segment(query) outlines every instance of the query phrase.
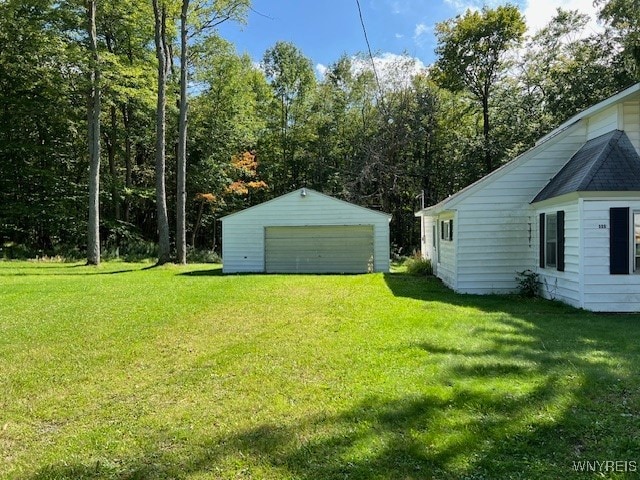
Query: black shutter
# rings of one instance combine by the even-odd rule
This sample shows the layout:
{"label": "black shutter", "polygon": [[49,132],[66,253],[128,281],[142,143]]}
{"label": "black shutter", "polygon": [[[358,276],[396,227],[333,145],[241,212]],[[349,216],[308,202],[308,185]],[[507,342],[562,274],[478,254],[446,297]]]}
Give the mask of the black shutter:
{"label": "black shutter", "polygon": [[565,211],[558,211],[557,214],[557,271],[564,271],[565,269]]}
{"label": "black shutter", "polygon": [[453,219],[450,219],[449,222],[449,240],[453,240]]}
{"label": "black shutter", "polygon": [[539,258],[539,264],[540,268],[545,268],[545,214],[541,213],[539,216]]}
{"label": "black shutter", "polygon": [[441,221],[440,224],[440,236],[443,241],[445,239],[444,230],[444,221]]}
{"label": "black shutter", "polygon": [[630,258],[629,260],[630,241],[629,208],[610,208],[610,274],[629,274],[629,268]]}

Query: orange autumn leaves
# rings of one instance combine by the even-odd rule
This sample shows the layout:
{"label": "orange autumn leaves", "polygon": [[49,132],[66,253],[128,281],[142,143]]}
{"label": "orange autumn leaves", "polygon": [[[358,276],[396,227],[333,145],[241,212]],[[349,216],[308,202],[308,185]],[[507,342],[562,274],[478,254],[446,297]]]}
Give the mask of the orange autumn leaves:
{"label": "orange autumn leaves", "polygon": [[265,188],[267,188],[267,184],[261,180],[256,180],[258,163],[257,165],[256,155],[250,152],[246,152],[232,157],[231,165],[239,174],[241,178],[232,182],[227,188],[227,193],[233,194],[244,195],[248,194],[250,190],[255,190]]}
{"label": "orange autumn leaves", "polygon": [[[231,182],[226,188],[223,195],[227,195],[242,196],[246,195],[251,191],[268,188],[264,181],[256,179],[258,162],[254,153],[247,151],[240,154],[234,155],[231,160],[231,177],[239,178]],[[214,204],[219,203],[219,197],[212,193],[196,193],[195,200],[204,203]]]}

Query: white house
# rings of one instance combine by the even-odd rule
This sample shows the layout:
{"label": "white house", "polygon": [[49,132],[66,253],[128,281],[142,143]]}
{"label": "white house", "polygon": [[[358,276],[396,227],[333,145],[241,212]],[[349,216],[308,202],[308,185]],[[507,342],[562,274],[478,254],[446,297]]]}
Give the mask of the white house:
{"label": "white house", "polygon": [[431,259],[437,276],[457,292],[481,294],[514,292],[517,288],[516,273],[527,269],[539,273],[544,297],[560,300],[574,306],[595,311],[638,312],[640,307],[640,85],[637,84],[575,116],[538,141],[534,147],[497,170],[441,202],[416,213],[421,219],[423,256]]}
{"label": "white house", "polygon": [[303,188],[222,218],[223,240],[222,246],[223,273],[249,272],[290,273],[347,273],[388,272],[390,256],[389,229],[390,215],[355,205],[323,194],[308,188]]}

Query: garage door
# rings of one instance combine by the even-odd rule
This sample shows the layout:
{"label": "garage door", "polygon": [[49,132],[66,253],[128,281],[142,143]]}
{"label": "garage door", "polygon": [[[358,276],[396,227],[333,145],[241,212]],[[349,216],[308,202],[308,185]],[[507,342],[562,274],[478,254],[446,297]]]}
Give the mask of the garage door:
{"label": "garage door", "polygon": [[366,273],[373,260],[373,226],[306,226],[284,227],[265,227],[265,270],[269,273]]}

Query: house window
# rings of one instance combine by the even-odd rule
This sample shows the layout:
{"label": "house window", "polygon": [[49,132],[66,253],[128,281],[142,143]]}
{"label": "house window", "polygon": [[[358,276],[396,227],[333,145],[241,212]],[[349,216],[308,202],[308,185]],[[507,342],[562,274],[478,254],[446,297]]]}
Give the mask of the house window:
{"label": "house window", "polygon": [[565,271],[565,213],[562,209],[558,211],[546,214],[541,212],[540,217],[540,222],[539,226],[540,236],[540,260],[539,264],[540,268],[554,268],[560,271]]}
{"label": "house window", "polygon": [[453,240],[453,219],[452,219],[445,221],[441,221],[441,238],[442,240],[451,241]]}
{"label": "house window", "polygon": [[640,273],[640,212],[634,212],[634,271]]}
{"label": "house window", "polygon": [[557,242],[558,238],[557,223],[557,214],[551,213],[546,215],[545,236],[545,250],[546,254],[545,263],[546,267],[556,267],[557,263]]}

